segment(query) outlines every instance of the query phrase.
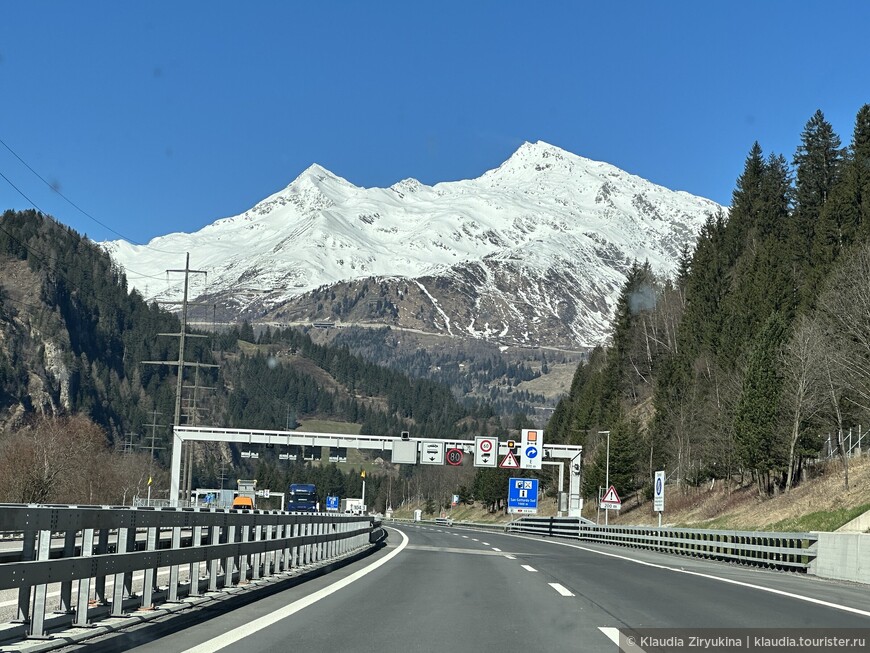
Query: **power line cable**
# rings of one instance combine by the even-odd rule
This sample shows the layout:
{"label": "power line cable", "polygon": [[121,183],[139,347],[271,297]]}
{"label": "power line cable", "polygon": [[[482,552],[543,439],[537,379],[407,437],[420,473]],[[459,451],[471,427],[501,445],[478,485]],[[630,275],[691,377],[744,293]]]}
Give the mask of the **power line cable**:
{"label": "power line cable", "polygon": [[[34,208],[48,218],[49,214],[43,210],[7,177],[7,176],[0,172],[0,176]],[[162,279],[162,277],[153,275],[147,275],[143,273],[136,272],[135,270],[129,270],[135,273],[136,276],[144,278]],[[30,251],[26,245],[4,230],[4,233]],[[125,267],[124,272],[126,276],[129,276],[128,271]],[[164,251],[162,250],[154,250],[157,251]]]}
{"label": "power line cable", "polygon": [[[182,253],[179,251],[173,251],[160,249],[144,243],[140,243],[133,239],[117,231],[108,225],[101,221],[79,206],[58,189],[56,185],[50,183],[31,166],[19,155],[0,137],[0,143],[23,165],[46,185],[51,190],[57,194],[82,214],[97,224],[130,243],[163,253],[176,254]],[[19,189],[19,193],[23,194]]]}

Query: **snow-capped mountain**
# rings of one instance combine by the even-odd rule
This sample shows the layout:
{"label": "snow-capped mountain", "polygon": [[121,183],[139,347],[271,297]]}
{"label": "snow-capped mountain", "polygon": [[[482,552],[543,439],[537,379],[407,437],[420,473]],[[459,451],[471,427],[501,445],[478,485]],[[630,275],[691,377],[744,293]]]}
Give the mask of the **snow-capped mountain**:
{"label": "snow-capped mountain", "polygon": [[426,185],[408,178],[388,188],[361,188],[314,164],[286,187],[240,215],[219,220],[195,233],[172,233],[139,247],[120,240],[102,244],[128,274],[128,282],[147,298],[179,299],[182,275],[167,277],[165,270],[182,268],[184,252],[191,252],[191,268],[208,271],[206,287],[192,275],[192,295],[207,295],[236,316],[288,322],[326,320],[347,323],[382,323],[457,336],[484,337],[508,344],[586,346],[600,342],[606,334],[618,293],[633,260],[648,260],[656,272],[673,273],[681,246],[693,242],[706,217],[722,209],[717,203],[682,192],[671,191],[605,163],[589,160],[542,142],[523,144],[505,163],[475,179]]}

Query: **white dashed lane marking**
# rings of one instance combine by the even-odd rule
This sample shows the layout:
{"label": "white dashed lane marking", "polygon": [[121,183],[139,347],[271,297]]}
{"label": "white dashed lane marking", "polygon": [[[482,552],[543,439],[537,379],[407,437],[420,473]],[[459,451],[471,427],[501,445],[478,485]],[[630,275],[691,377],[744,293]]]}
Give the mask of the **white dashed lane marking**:
{"label": "white dashed lane marking", "polygon": [[561,595],[565,597],[570,597],[575,595],[562,585],[558,583],[548,583],[554,589]]}

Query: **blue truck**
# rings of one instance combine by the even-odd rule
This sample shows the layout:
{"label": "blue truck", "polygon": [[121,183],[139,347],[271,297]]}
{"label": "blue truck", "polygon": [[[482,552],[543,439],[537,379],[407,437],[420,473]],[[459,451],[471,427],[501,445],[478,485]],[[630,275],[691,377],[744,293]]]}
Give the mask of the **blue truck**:
{"label": "blue truck", "polygon": [[317,500],[316,487],[314,484],[290,484],[288,493],[287,508],[287,512],[319,512],[319,504]]}

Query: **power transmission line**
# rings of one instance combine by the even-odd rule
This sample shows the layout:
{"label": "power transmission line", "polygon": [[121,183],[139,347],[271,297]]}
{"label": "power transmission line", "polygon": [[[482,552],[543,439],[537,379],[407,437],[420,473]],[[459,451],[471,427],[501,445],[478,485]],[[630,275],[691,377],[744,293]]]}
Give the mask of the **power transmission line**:
{"label": "power transmission line", "polygon": [[[204,271],[189,269],[189,253],[186,253],[185,269],[167,270],[167,273],[184,273],[183,297],[181,302],[159,302],[164,304],[181,305],[182,309],[180,333],[159,333],[158,336],[179,337],[179,357],[177,361],[142,361],[142,364],[151,364],[177,366],[177,378],[173,426],[178,426],[181,422],[181,414],[182,394],[184,387],[183,379],[185,366],[219,368],[219,365],[185,361],[185,346],[187,337],[208,337],[207,335],[187,333],[187,315],[189,306],[198,304],[188,301],[189,274],[208,274]],[[186,442],[182,448],[182,477],[184,481],[182,489],[183,499],[188,501],[191,489],[194,446],[194,442]],[[171,501],[178,497],[170,497]]]}
{"label": "power transmission line", "polygon": [[159,426],[166,426],[156,424],[156,415],[163,415],[155,409],[152,412],[152,423],[145,425],[151,427],[150,446],[140,445],[140,448],[146,448],[150,449],[149,462],[149,473],[147,487],[148,494],[147,497],[149,507],[150,507],[151,495],[151,487],[153,483],[153,472],[154,452],[158,450],[165,450],[165,447],[155,447],[156,433],[156,428]]}

